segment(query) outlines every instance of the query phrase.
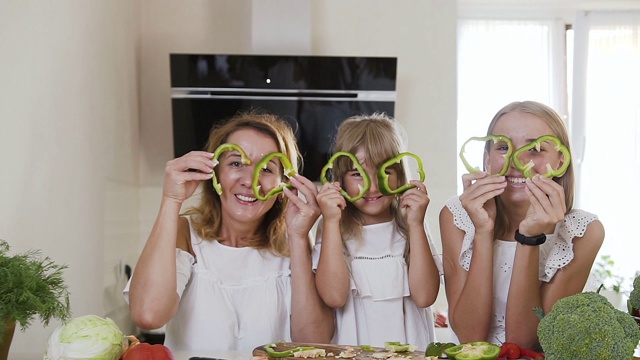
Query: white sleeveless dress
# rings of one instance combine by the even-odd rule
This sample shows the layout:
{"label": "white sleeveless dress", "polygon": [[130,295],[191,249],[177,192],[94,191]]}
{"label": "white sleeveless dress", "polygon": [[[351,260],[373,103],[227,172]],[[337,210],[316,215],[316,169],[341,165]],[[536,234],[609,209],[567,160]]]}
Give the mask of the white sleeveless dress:
{"label": "white sleeveless dress", "polygon": [[[430,342],[435,341],[433,316],[430,308],[419,308],[410,297],[408,278],[408,267],[405,261],[404,254],[407,240],[396,231],[393,222],[363,226],[363,241],[346,240],[345,258],[351,275],[350,282],[351,290],[346,303],[343,307],[336,310],[336,331],[332,342],[336,344],[349,345],[366,345],[384,347],[385,341],[397,341],[414,345],[418,349],[424,350]],[[322,227],[320,224],[312,254],[314,271],[317,269],[321,249]],[[439,270],[441,266],[439,257],[434,257]],[[425,285],[439,287],[439,283]]]}
{"label": "white sleeveless dress", "polygon": [[[191,227],[191,241],[195,257],[182,250],[176,249],[177,273],[177,291],[181,298],[178,311],[174,317],[167,325],[164,344],[173,351],[198,351],[231,350],[249,352],[259,345],[281,340],[290,341],[291,283],[289,258],[277,256],[266,250],[258,250],[248,247],[238,248],[225,246],[216,241],[204,241]],[[129,283],[123,292],[128,302]]]}
{"label": "white sleeveless dress", "polygon": [[[597,220],[597,216],[582,210],[573,209],[566,214],[564,221],[558,223],[553,234],[547,234],[547,240],[540,247],[539,279],[544,282],[549,282],[558,270],[570,263],[574,257],[573,248],[573,238],[582,237],[586,231],[588,224]],[[494,244],[493,295],[493,318],[488,340],[499,345],[505,341],[505,318],[507,299],[511,278],[517,242],[495,239]],[[475,228],[469,216],[462,205],[457,195],[447,201],[446,206],[452,213],[455,226],[465,232],[459,260],[461,266],[468,272],[473,252],[473,243]]]}

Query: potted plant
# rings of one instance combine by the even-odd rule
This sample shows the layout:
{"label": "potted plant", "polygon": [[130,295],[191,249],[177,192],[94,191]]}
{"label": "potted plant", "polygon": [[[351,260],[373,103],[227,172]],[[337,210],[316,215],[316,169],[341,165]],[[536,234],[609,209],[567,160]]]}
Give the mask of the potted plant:
{"label": "potted plant", "polygon": [[22,331],[26,330],[37,315],[46,327],[51,319],[66,320],[71,316],[68,290],[61,273],[68,266],[55,264],[49,257],[41,257],[41,250],[33,250],[11,256],[9,252],[10,246],[6,241],[0,239],[0,360],[6,360],[16,324],[20,325]]}
{"label": "potted plant", "polygon": [[640,275],[636,275],[636,276],[633,282],[633,288],[631,292],[627,303],[629,312],[640,325]]}

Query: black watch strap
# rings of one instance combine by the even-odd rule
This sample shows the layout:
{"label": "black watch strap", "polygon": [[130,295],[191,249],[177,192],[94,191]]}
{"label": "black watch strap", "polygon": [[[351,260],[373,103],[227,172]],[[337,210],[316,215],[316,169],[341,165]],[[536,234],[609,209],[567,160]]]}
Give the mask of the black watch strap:
{"label": "black watch strap", "polygon": [[524,245],[535,246],[537,246],[543,244],[546,240],[546,236],[544,233],[533,237],[527,236],[520,234],[519,229],[517,229],[514,237],[516,241]]}

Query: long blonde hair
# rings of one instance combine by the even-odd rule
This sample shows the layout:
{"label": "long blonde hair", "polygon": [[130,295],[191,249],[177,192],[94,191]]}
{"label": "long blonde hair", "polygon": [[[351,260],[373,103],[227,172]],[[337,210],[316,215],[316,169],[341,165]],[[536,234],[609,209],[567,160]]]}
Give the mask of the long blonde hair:
{"label": "long blonde hair", "polygon": [[[333,152],[344,151],[350,152],[355,154],[361,146],[366,156],[365,162],[374,168],[378,168],[386,161],[405,150],[404,132],[400,125],[390,117],[382,113],[375,113],[371,115],[359,115],[348,118],[339,126],[336,136]],[[362,234],[363,221],[357,208],[352,203],[348,202],[341,219],[341,234],[343,239],[360,238]],[[408,228],[405,217],[400,210],[398,195],[390,207],[396,228],[404,237],[408,239]],[[344,176],[352,169],[351,162],[347,157],[340,157],[335,162],[332,171],[333,181],[339,181],[344,189]],[[389,167],[397,171],[399,184],[407,183],[407,173],[402,162]]]}
{"label": "long blonde hair", "polygon": [[[533,115],[545,122],[550,128],[554,136],[558,137],[561,142],[571,151],[569,135],[564,122],[558,113],[550,107],[544,104],[533,101],[524,101],[520,102],[513,102],[505,106],[496,113],[489,126],[487,131],[487,135],[491,135],[499,119],[504,115],[508,113],[517,112],[525,113]],[[575,180],[573,163],[570,163],[568,168],[564,175],[560,177],[555,177],[552,179],[563,187],[565,196],[565,201],[567,212],[573,208],[574,196],[575,192],[574,187]],[[510,227],[503,204],[499,197],[496,197],[497,212],[494,230],[494,236],[500,236],[508,231]],[[486,147],[486,152],[490,151],[490,147]]]}
{"label": "long blonde hair", "polygon": [[[293,131],[286,121],[276,115],[260,113],[256,111],[239,113],[226,121],[212,128],[206,147],[206,151],[213,153],[218,146],[226,142],[230,135],[238,130],[247,129],[255,130],[265,134],[273,139],[277,145],[279,151],[287,155],[296,170],[302,161],[300,156]],[[285,216],[285,212],[288,202],[287,197],[279,196],[275,202],[272,208],[266,213],[259,230],[249,241],[250,246],[259,249],[268,249],[279,255],[289,256]],[[195,215],[192,220],[195,229],[202,238],[208,240],[225,240],[222,236],[221,231],[222,225],[220,197],[214,189],[211,181],[204,181],[202,185],[202,193],[199,205],[186,211],[186,215]]]}

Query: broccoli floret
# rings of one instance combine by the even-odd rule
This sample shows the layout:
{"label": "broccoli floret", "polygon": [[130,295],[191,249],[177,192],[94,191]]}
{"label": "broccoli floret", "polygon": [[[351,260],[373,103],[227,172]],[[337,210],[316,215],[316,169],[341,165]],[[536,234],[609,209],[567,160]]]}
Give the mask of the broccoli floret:
{"label": "broccoli floret", "polygon": [[634,279],[633,285],[633,289],[630,294],[629,301],[631,305],[634,309],[636,309],[640,310],[640,275]]}
{"label": "broccoli floret", "polygon": [[548,360],[585,359],[614,360],[631,359],[635,348],[640,340],[640,328],[629,314],[615,309],[604,296],[591,292],[586,292],[570,296],[557,301],[549,313],[541,319],[537,331],[540,343]]}

